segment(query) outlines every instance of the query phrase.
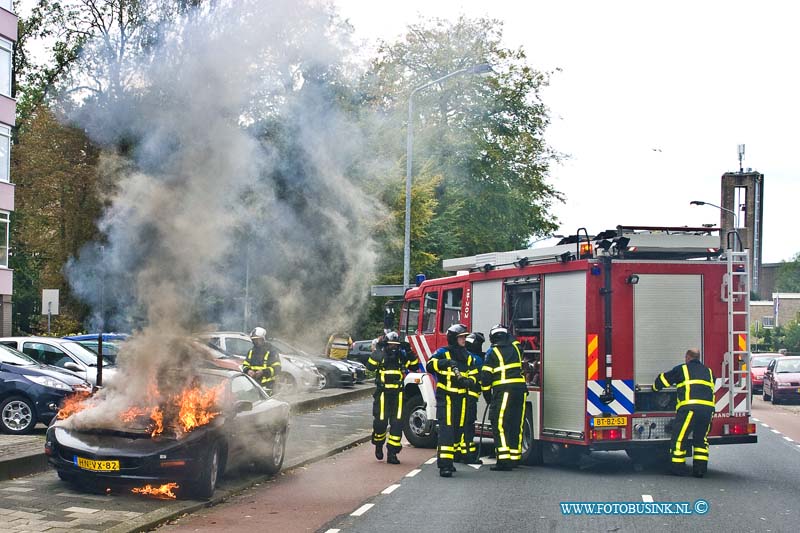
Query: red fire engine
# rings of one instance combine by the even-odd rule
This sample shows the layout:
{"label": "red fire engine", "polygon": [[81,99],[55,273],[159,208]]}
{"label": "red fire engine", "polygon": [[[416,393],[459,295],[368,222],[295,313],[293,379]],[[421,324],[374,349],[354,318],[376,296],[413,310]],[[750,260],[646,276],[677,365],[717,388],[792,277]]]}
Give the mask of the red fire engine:
{"label": "red fire engine", "polygon": [[[687,348],[700,347],[703,361],[714,372],[716,411],[709,436],[710,444],[756,443],[755,426],[750,420],[750,375],[746,368],[749,356],[749,254],[738,246],[733,232],[721,243],[718,228],[621,227],[590,237],[583,228],[554,247],[485,254],[443,261],[444,270],[457,271],[456,275],[423,281],[405,293],[399,328],[424,364],[438,348],[446,345],[446,329],[455,322],[486,334],[494,324],[504,323],[525,347],[526,377],[529,391],[523,440],[523,462],[541,464],[544,447],[563,455],[594,450],[626,450],[633,459],[644,458],[668,447],[677,394],[673,388],[654,393],[651,386],[658,374],[682,362]],[[406,376],[404,427],[406,437],[414,446],[435,447],[435,384],[431,376],[422,372]]]}

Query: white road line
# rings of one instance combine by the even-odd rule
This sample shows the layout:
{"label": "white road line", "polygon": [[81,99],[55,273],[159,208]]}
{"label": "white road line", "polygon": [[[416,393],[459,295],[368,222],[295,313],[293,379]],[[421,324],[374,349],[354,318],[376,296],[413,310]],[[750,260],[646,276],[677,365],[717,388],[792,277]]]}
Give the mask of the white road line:
{"label": "white road line", "polygon": [[374,504],[370,503],[369,504],[365,504],[352,513],[351,514],[350,516],[361,516],[374,506]]}
{"label": "white road line", "polygon": [[436,462],[437,461],[437,457],[432,457],[432,458],[426,461],[425,464],[432,464]]}
{"label": "white road line", "polygon": [[769,425],[765,423],[761,423],[762,427],[769,428],[771,427]]}
{"label": "white road line", "polygon": [[342,530],[338,529],[330,529],[325,532],[326,533],[338,533]]}
{"label": "white road line", "polygon": [[772,432],[776,434],[780,434],[780,431],[773,429],[771,429]]}
{"label": "white road line", "polygon": [[642,496],[642,501],[645,502],[651,503],[654,502],[652,495],[645,494],[643,495]]}
{"label": "white road line", "polygon": [[413,477],[422,471],[419,469],[415,469],[407,473],[405,477]]}
{"label": "white road line", "polygon": [[390,494],[395,490],[401,486],[400,484],[393,484],[388,487],[382,491],[382,494]]}
{"label": "white road line", "polygon": [[753,417],[750,418],[755,422],[759,422],[761,421],[757,418]]}
{"label": "white road line", "polygon": [[793,439],[790,438],[786,436],[782,437],[789,442],[794,442]]}

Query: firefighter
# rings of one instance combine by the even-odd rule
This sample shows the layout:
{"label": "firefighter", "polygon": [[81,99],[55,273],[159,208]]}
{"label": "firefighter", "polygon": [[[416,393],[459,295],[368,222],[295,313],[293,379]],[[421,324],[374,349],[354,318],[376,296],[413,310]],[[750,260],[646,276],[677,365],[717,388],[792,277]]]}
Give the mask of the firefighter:
{"label": "firefighter", "polygon": [[684,468],[687,453],[685,443],[690,431],[693,439],[693,463],[692,474],[696,477],[702,478],[707,470],[709,447],[707,438],[715,408],[714,397],[714,379],[712,371],[701,362],[699,348],[688,349],[685,355],[685,362],[664,373],[659,374],[652,388],[657,391],[673,385],[677,387],[677,397],[676,416],[672,425],[671,458],[670,473],[674,475],[684,475]]}
{"label": "firefighter", "polygon": [[497,462],[490,470],[499,471],[509,471],[521,462],[522,436],[527,390],[525,380],[522,374],[522,350],[519,344],[509,333],[505,326],[498,324],[490,330],[490,347],[486,352],[481,372],[481,383],[485,398],[490,405],[490,418],[493,431],[495,451]]}
{"label": "firefighter", "polygon": [[438,431],[437,464],[441,477],[451,477],[456,470],[453,464],[456,457],[461,455],[461,447],[465,422],[467,389],[475,383],[475,376],[468,373],[473,364],[472,359],[465,347],[467,328],[462,324],[454,324],[447,329],[447,347],[441,348],[432,355],[426,366],[427,372],[433,374],[437,381],[436,392]]}
{"label": "firefighter", "polygon": [[390,331],[367,361],[367,367],[376,372],[376,390],[373,396],[373,425],[372,442],[375,446],[375,455],[378,460],[382,460],[384,456],[383,452],[384,442],[387,442],[387,463],[400,464],[397,455],[401,450],[403,391],[403,380],[406,373],[419,365],[417,358],[411,351],[408,345],[400,342],[398,332]]}
{"label": "firefighter", "polygon": [[484,335],[479,332],[473,332],[466,336],[465,347],[474,361],[467,373],[475,378],[475,382],[467,391],[466,411],[464,429],[464,440],[461,447],[462,455],[462,462],[474,464],[483,464],[478,454],[478,447],[474,441],[475,431],[475,423],[477,419],[478,402],[481,392],[481,388],[479,380],[479,372],[483,365],[483,345],[485,341]]}
{"label": "firefighter", "polygon": [[281,369],[281,362],[278,352],[267,341],[265,328],[261,327],[255,327],[250,333],[250,337],[253,343],[253,347],[248,353],[242,367],[242,371],[257,380],[266,391],[271,393],[277,376]]}

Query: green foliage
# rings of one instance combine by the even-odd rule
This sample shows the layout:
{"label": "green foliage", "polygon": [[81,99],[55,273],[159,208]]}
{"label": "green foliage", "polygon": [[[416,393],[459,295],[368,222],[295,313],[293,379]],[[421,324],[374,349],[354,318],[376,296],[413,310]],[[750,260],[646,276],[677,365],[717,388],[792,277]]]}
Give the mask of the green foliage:
{"label": "green foliage", "polygon": [[800,321],[796,320],[793,320],[785,325],[785,334],[783,340],[783,348],[785,348],[792,353],[800,353]]}
{"label": "green foliage", "polygon": [[782,261],[776,277],[775,288],[776,292],[788,292],[795,293],[800,292],[800,252],[798,252],[790,262]]}

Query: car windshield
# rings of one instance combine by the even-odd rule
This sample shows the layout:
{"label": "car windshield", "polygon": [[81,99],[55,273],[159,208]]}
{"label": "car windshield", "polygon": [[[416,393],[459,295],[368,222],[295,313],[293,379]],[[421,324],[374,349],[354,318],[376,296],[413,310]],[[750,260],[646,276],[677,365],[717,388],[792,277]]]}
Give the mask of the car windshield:
{"label": "car windshield", "polygon": [[[79,359],[88,366],[97,366],[97,354],[76,342],[65,342],[58,345],[63,349]],[[113,364],[110,360],[103,358],[103,366],[109,366]]]}
{"label": "car windshield", "polygon": [[776,366],[776,373],[796,373],[800,372],[800,360],[788,360],[784,359],[779,361]]}
{"label": "car windshield", "polygon": [[755,357],[755,356],[751,358],[751,368],[759,368],[766,367],[775,357]]}
{"label": "car windshield", "polygon": [[19,366],[29,366],[38,364],[35,360],[24,354],[4,345],[0,345],[0,363],[9,364]]}

